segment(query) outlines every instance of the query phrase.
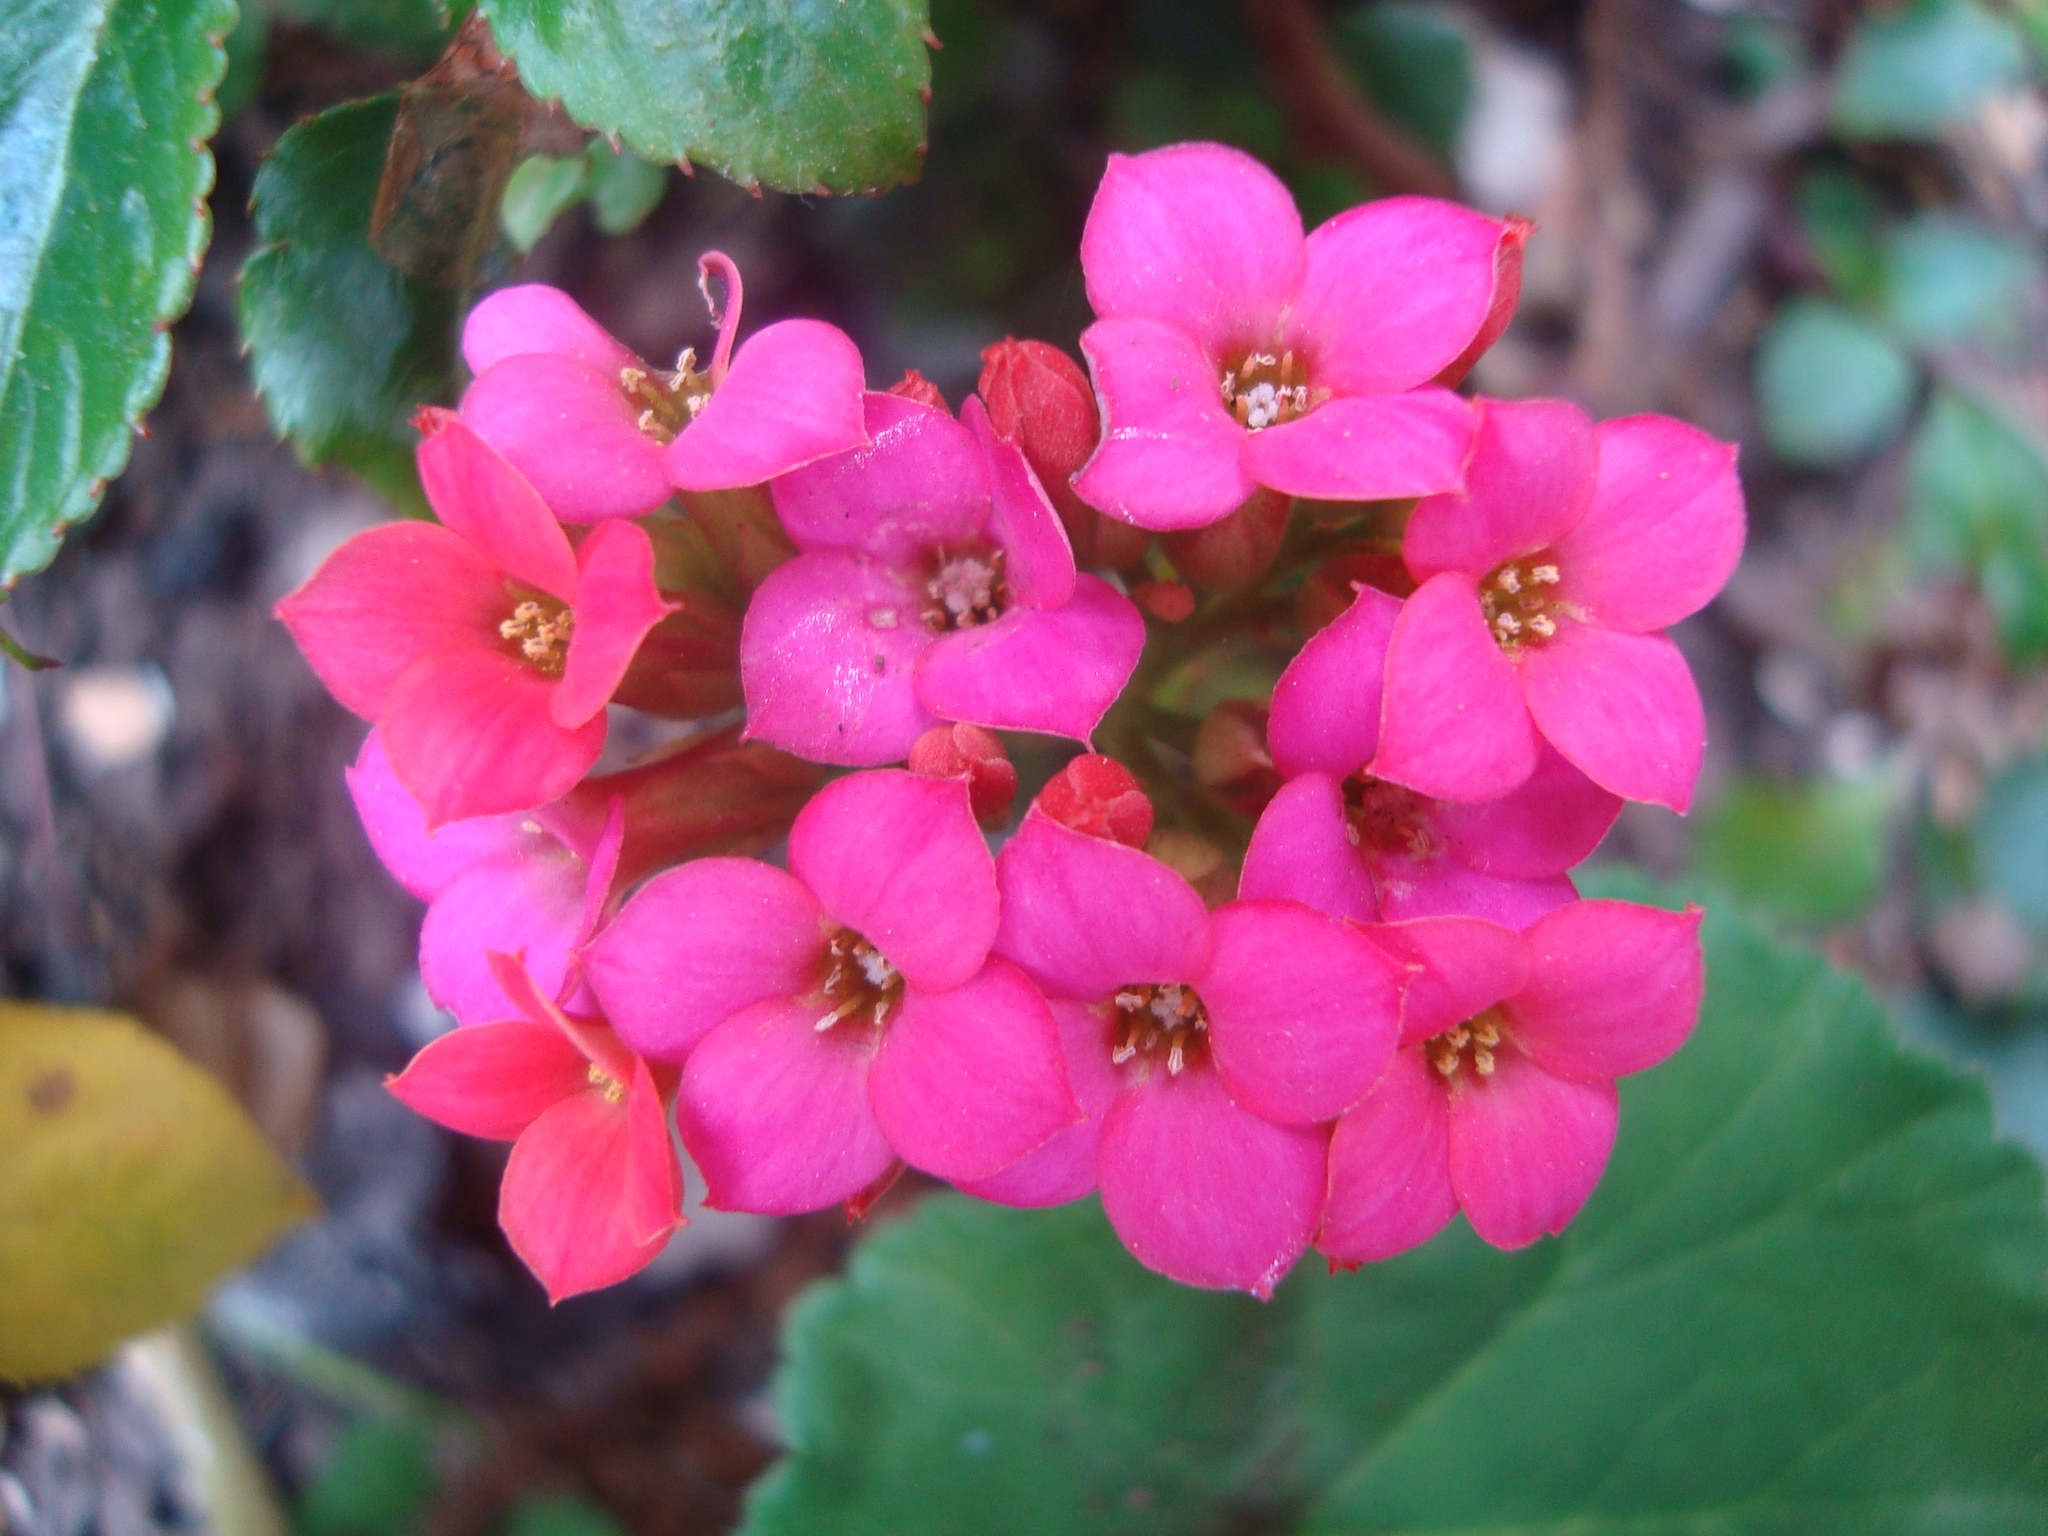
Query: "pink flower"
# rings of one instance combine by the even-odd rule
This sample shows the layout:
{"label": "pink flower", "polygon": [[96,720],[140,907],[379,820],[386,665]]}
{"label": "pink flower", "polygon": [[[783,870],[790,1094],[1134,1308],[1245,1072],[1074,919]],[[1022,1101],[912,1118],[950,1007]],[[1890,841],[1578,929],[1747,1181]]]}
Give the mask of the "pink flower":
{"label": "pink flower", "polygon": [[1733,448],[1669,417],[1639,416],[1593,425],[1579,408],[1560,401],[1484,402],[1465,494],[1429,497],[1417,506],[1404,535],[1403,556],[1419,587],[1404,605],[1386,646],[1383,714],[1372,773],[1443,800],[1484,801],[1504,796],[1531,776],[1544,739],[1595,782],[1616,795],[1686,810],[1704,753],[1704,717],[1686,661],[1662,630],[1702,608],[1726,582],[1741,552],[1745,515]]}
{"label": "pink flower", "polygon": [[1472,430],[1469,408],[1435,380],[1464,371],[1479,344],[1500,331],[1519,285],[1519,251],[1528,226],[1423,197],[1394,197],[1347,210],[1306,235],[1287,189],[1255,159],[1220,145],[1194,142],[1132,156],[1112,155],[1084,230],[1081,255],[1089,299],[1100,319],[1081,338],[1103,408],[1103,440],[1073,483],[1091,505],[1144,528],[1196,528],[1229,514],[1262,486],[1294,496],[1346,500],[1410,497],[1458,488]]}
{"label": "pink flower", "polygon": [[789,838],[789,872],[746,859],[699,859],[651,879],[585,953],[588,980],[628,1044],[657,1060],[686,1061],[679,1101],[679,1127],[717,1208],[792,1214],[851,1199],[888,1172],[896,1158],[951,1181],[991,1176],[1081,1117],[1063,1070],[1057,1027],[1042,997],[1018,968],[989,954],[998,923],[994,863],[972,817],[967,782],[885,769],[832,782],[799,814]]}
{"label": "pink flower", "polygon": [[969,400],[961,420],[902,396],[869,394],[865,418],[872,445],[782,476],[771,487],[781,519],[802,553],[763,581],[745,615],[740,662],[751,736],[820,762],[865,766],[901,761],[921,734],[945,720],[1086,739],[1130,676],[1144,644],[1144,622],[1128,599],[1098,577],[1078,574],[1065,531],[1015,444],[995,438],[978,401]]}
{"label": "pink flower", "polygon": [[[858,349],[842,331],[821,322],[799,318],[771,324],[734,350],[743,292],[737,269],[724,254],[710,251],[699,261],[700,283],[720,329],[709,367],[700,374],[688,349],[671,373],[653,369],[605,332],[565,293],[539,284],[497,290],[474,307],[464,327],[463,355],[476,377],[460,404],[464,419],[520,468],[562,519],[578,524],[649,512],[675,490],[710,491],[758,484],[795,467],[866,442],[859,412],[864,373]],[[727,290],[725,313],[719,318],[707,284],[715,274]]]}
{"label": "pink flower", "polygon": [[434,827],[462,818],[529,809],[565,794],[599,758],[606,734],[605,707],[646,632],[670,610],[653,583],[653,550],[645,532],[628,522],[601,526],[573,546],[527,481],[450,411],[423,411],[419,467],[428,498],[445,526],[405,521],[374,528],[349,540],[276,609],[318,676],[345,707],[378,723],[391,766]]}
{"label": "pink flower", "polygon": [[516,1004],[514,1018],[457,1029],[428,1044],[387,1086],[396,1097],[429,1119],[464,1134],[514,1142],[500,1189],[499,1221],[516,1254],[543,1283],[552,1302],[619,1282],[643,1268],[686,1220],[680,1209],[682,1177],[668,1129],[660,1078],[621,1044],[603,1019],[569,1014],[548,1001],[515,958],[495,953],[490,958],[503,990]]}
{"label": "pink flower", "polygon": [[1360,930],[1290,901],[1236,901],[1210,913],[1187,880],[1140,850],[1071,830],[1034,808],[997,860],[1003,923],[995,946],[1043,987],[1061,1027],[1069,1073],[1088,1118],[994,1178],[964,1183],[970,1193],[1009,1204],[1040,1205],[1075,1199],[1100,1186],[1105,1213],[1140,1262],[1185,1283],[1268,1295],[1309,1243],[1324,1203],[1327,1122],[1366,1094],[1394,1052],[1404,971]]}
{"label": "pink flower", "polygon": [[1457,914],[1480,916],[1519,929],[1577,896],[1566,872],[1590,854],[1613,823],[1622,804],[1544,744],[1529,778],[1496,801],[1470,805],[1431,797],[1364,772],[1377,753],[1382,726],[1382,661],[1403,605],[1378,589],[1362,587],[1348,610],[1309,640],[1277,684],[1267,734],[1274,766],[1291,780],[1267,806],[1252,836],[1239,885],[1243,896],[1296,899],[1358,923]]}
{"label": "pink flower", "polygon": [[1380,1260],[1424,1242],[1462,1209],[1478,1235],[1498,1248],[1519,1248],[1570,1223],[1599,1179],[1614,1141],[1619,1111],[1614,1079],[1656,1065],[1684,1043],[1698,1015],[1703,981],[1698,908],[1676,913],[1614,901],[1578,901],[1539,920],[1523,934],[1474,918],[1434,918],[1374,930],[1421,969],[1408,990],[1400,1051],[1368,1097],[1339,1121],[1331,1142],[1329,1199],[1316,1246],[1340,1264]]}

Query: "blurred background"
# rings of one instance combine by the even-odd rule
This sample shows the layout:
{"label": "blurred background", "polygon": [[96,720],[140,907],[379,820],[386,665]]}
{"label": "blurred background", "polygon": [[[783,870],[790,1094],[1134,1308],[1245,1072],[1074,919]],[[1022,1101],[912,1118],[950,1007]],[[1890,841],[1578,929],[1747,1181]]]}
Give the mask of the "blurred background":
{"label": "blurred background", "polygon": [[[1601,416],[1670,411],[1740,444],[1752,526],[1747,556],[1723,600],[1677,632],[1704,691],[1712,735],[1699,809],[1687,820],[1632,806],[1602,854],[1749,904],[1868,977],[1911,1035],[1985,1072],[2003,1129],[2048,1156],[2048,284],[2047,7],[1936,0],[1864,8],[1845,0],[1382,0],[1315,6],[1295,0],[935,0],[930,146],[921,182],[874,199],[760,195],[563,138],[512,172],[483,275],[558,283],[647,358],[706,341],[694,262],[716,245],[746,272],[749,325],[796,312],[837,321],[860,341],[876,386],[916,367],[959,404],[994,339],[1034,335],[1070,348],[1087,318],[1075,243],[1106,153],[1201,137],[1248,148],[1286,177],[1310,222],[1375,194],[1430,190],[1535,220],[1518,318],[1474,374],[1484,393],[1569,396]],[[375,864],[341,783],[364,729],[319,688],[269,610],[337,544],[408,499],[396,412],[384,437],[334,434],[302,464],[254,387],[236,307],[257,169],[294,122],[415,78],[450,35],[430,0],[280,0],[252,7],[231,41],[211,246],[161,405],[99,515],[6,605],[11,632],[61,669],[6,668],[0,715],[0,996],[127,1007],[224,1080],[320,1193],[326,1212],[221,1291],[206,1321],[219,1350],[189,1421],[252,1447],[246,1529],[314,1536],[670,1536],[724,1530],[776,1441],[765,1389],[783,1304],[844,1257],[845,1219],[700,1218],[635,1282],[549,1311],[493,1223],[500,1148],[446,1135],[389,1100],[379,1081],[443,1026],[414,965],[420,909]],[[134,1536],[197,1526],[157,1362],[132,1354],[62,1390],[1,1396],[0,1526],[21,1536]]]}

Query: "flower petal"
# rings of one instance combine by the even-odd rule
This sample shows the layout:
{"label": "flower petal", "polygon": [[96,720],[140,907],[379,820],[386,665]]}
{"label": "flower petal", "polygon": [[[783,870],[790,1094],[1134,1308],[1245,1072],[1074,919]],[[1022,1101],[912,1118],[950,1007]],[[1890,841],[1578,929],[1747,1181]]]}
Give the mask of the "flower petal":
{"label": "flower petal", "polygon": [[600,370],[575,357],[536,353],[509,357],[482,371],[465,391],[460,404],[461,419],[517,468],[556,517],[577,524],[645,514],[669,499],[674,491],[663,468],[661,442],[640,427],[640,410],[620,389],[616,370]]}
{"label": "flower petal", "polygon": [[752,859],[715,857],[691,860],[656,876],[629,898],[617,916],[582,952],[585,976],[617,1033],[637,1052],[657,1061],[682,1062],[698,1041],[733,1014],[765,999],[809,993],[822,974],[824,938],[818,904],[802,883],[784,871]]}
{"label": "flower petal", "polygon": [[1070,602],[1058,609],[1014,608],[995,622],[939,636],[918,660],[914,683],[920,704],[938,716],[987,727],[1058,735],[1086,743],[1135,670],[1145,643],[1145,623],[1132,601],[1093,574],[1079,577]]}
{"label": "flower petal", "polygon": [[588,1059],[557,1029],[525,1019],[482,1023],[450,1031],[424,1046],[401,1073],[386,1080],[387,1090],[418,1114],[463,1134],[497,1140],[513,1140],[549,1107],[588,1088]]}
{"label": "flower petal", "polygon": [[1598,454],[1593,423],[1578,406],[1559,400],[1502,401],[1483,399],[1473,403],[1478,425],[1462,492],[1427,497],[1416,506],[1403,535],[1403,559],[1418,582],[1446,570],[1482,577],[1510,558],[1548,549],[1569,534],[1585,515],[1593,493]]}
{"label": "flower petal", "polygon": [[747,736],[817,762],[867,766],[903,760],[920,734],[942,722],[916,699],[913,668],[931,642],[918,592],[889,567],[857,553],[826,551],[800,556],[772,572],[755,593],[747,609],[740,643],[740,674],[747,705]]}
{"label": "flower petal", "polygon": [[1622,804],[1619,797],[1593,783],[1545,741],[1539,743],[1535,768],[1524,784],[1501,799],[1473,804],[1438,802],[1430,821],[1456,859],[1474,870],[1505,878],[1532,879],[1562,874],[1589,856],[1615,822]]}
{"label": "flower petal", "polygon": [[504,855],[541,852],[557,842],[522,815],[487,816],[449,823],[430,833],[419,805],[391,768],[380,730],[369,730],[354,764],[345,771],[345,780],[371,845],[388,871],[411,895],[430,903],[472,865]]}
{"label": "flower petal", "polygon": [[1370,586],[1359,589],[1350,607],[1310,638],[1283,672],[1275,688],[1268,727],[1269,748],[1276,768],[1286,777],[1317,769],[1340,780],[1368,764],[1378,749],[1386,648],[1402,606],[1399,600]]}
{"label": "flower petal", "polygon": [[965,779],[931,779],[899,770],[878,770],[838,779],[821,790],[796,818],[789,837],[788,868],[810,888],[828,917],[862,934],[899,969],[910,986],[934,992],[961,985],[981,970],[997,931],[998,901],[993,857],[973,817]]}
{"label": "flower petal", "polygon": [[825,457],[857,448],[869,441],[863,419],[864,367],[856,344],[840,329],[816,320],[792,319],[769,325],[740,344],[728,369],[705,405],[664,452],[664,465],[673,484],[686,491],[720,490],[759,484]]}
{"label": "flower petal", "polygon": [[1745,536],[1744,498],[1736,470],[1736,448],[1669,416],[1645,415],[1604,422],[1598,427],[1598,477],[1586,517],[1558,549],[1562,598],[1578,606],[1590,621],[1608,628],[1638,632],[1663,629],[1703,608],[1725,584],[1739,560]]}
{"label": "flower petal", "polygon": [[876,392],[863,397],[867,445],[833,455],[776,478],[770,488],[778,517],[799,548],[807,551],[841,549],[865,553],[893,567],[911,567],[940,546],[955,550],[980,543],[988,534],[990,491],[985,463],[971,433],[945,411],[903,397]]}
{"label": "flower petal", "polygon": [[1316,1248],[1340,1263],[1357,1264],[1379,1261],[1419,1245],[1441,1230],[1458,1210],[1449,1175],[1449,1096],[1419,1049],[1402,1049],[1367,1097],[1339,1121],[1331,1138],[1328,1197]]}
{"label": "flower petal", "polygon": [[1386,951],[1416,968],[1409,981],[1402,1008],[1401,1037],[1403,1046],[1417,1044],[1470,1019],[1521,989],[1530,974],[1531,950],[1522,935],[1502,925],[1472,917],[1446,916],[1379,925],[1371,933]]}
{"label": "flower petal", "polygon": [[556,518],[520,471],[453,411],[427,412],[428,431],[417,451],[418,469],[427,498],[441,522],[483,552],[506,576],[566,603],[572,602],[576,583],[576,555]]}
{"label": "flower petal", "polygon": [[611,698],[649,630],[676,607],[663,600],[654,582],[654,550],[648,534],[634,523],[616,522],[597,527],[583,539],[576,552],[578,571],[573,607],[577,624],[570,637],[562,677],[550,705],[557,724],[572,728],[597,715]]}
{"label": "flower petal", "polygon": [[1579,901],[1542,919],[1526,934],[1535,962],[1527,984],[1512,997],[1506,1009],[1515,1039],[1537,1064],[1552,1075],[1575,1079],[1610,1079],[1644,1070],[1667,1058],[1686,1041],[1697,1019],[1703,990],[1703,959],[1698,933],[1702,913],[1696,906],[1679,913],[1613,900]]}
{"label": "flower petal", "polygon": [[1663,805],[1682,814],[1689,807],[1704,754],[1705,724],[1700,696],[1683,655],[1666,635],[1613,632],[1563,617],[1549,642],[1523,651],[1520,670],[1530,712],[1543,736],[1595,783],[1624,798]]}
{"label": "flower petal", "polygon": [[1197,1066],[1174,1077],[1157,1071],[1133,1083],[1112,1105],[1105,1119],[1100,1155],[1101,1203],[1117,1234],[1139,1262],[1186,1285],[1244,1290],[1266,1300],[1307,1246],[1321,1216],[1327,1173],[1327,1134],[1319,1128],[1272,1125],[1233,1103],[1215,1071]]}
{"label": "flower petal", "polygon": [[815,1003],[778,997],[741,1010],[698,1043],[684,1068],[677,1103],[678,1122],[684,1144],[708,1185],[707,1203],[716,1209],[792,1215],[819,1209],[853,1197],[889,1168],[896,1158],[870,1107],[867,1083],[872,1048],[864,1032],[838,1028],[819,1033]]}
{"label": "flower petal", "polygon": [[1020,602],[1036,608],[1055,609],[1067,603],[1074,593],[1077,571],[1071,543],[1059,515],[1017,443],[996,437],[979,397],[971,397],[963,404],[961,418],[984,456],[991,496],[991,534],[1006,554],[1005,578]]}
{"label": "flower petal", "polygon": [[1017,1207],[1043,1207],[1083,1198],[1097,1188],[1097,1167],[1104,1116],[1122,1089],[1122,1075],[1112,1066],[1104,1007],[1056,999],[1047,1003],[1058,1027],[1070,1088],[1087,1118],[1059,1132],[1015,1163],[987,1179],[960,1182],[961,1190],[980,1199]]}
{"label": "flower petal", "polygon": [[587,867],[551,838],[545,851],[507,854],[472,865],[431,904],[420,932],[419,959],[422,981],[431,999],[465,1025],[519,1017],[520,1010],[501,988],[486,957],[490,951],[521,954],[539,992],[558,998],[569,975],[569,956],[580,926]]}
{"label": "flower petal", "polygon": [[1004,847],[997,865],[1002,917],[995,950],[1023,967],[1052,997],[1090,1003],[1104,1001],[1126,983],[1193,982],[1208,966],[1211,952],[1209,914],[1201,898],[1181,876],[1143,851],[1065,828],[1034,809]]}
{"label": "flower petal", "polygon": [[1098,321],[1082,334],[1080,344],[1090,366],[1103,418],[1103,431],[1091,456],[1073,477],[1073,489],[1096,509],[1144,529],[1168,529],[1203,527],[1235,511],[1258,487],[1241,460],[1246,432],[1223,407],[1219,375],[1193,335],[1165,321],[1129,318]]}
{"label": "flower petal", "polygon": [[1363,923],[1379,916],[1372,879],[1350,835],[1340,784],[1328,774],[1309,771],[1287,783],[1269,803],[1253,831],[1238,884],[1239,897],[1250,900],[1286,900],[1298,902],[1330,916]]}
{"label": "flower petal", "polygon": [[1475,413],[1461,397],[1437,386],[1425,386],[1396,394],[1344,397],[1331,400],[1296,420],[1249,434],[1243,450],[1244,467],[1258,483],[1291,495],[1333,500],[1378,500],[1424,496],[1459,488],[1472,441]]}
{"label": "flower petal", "polygon": [[1303,229],[1291,196],[1271,171],[1247,153],[1215,144],[1188,142],[1133,156],[1111,154],[1082,234],[1081,258],[1090,303],[1101,318],[1144,317],[1171,321],[1202,341],[1213,356],[1270,342],[1303,274]]}
{"label": "flower petal", "polygon": [[1571,878],[1559,875],[1536,879],[1507,879],[1472,870],[1454,858],[1440,854],[1420,861],[1380,852],[1368,856],[1381,919],[1388,922],[1443,916],[1473,916],[1521,931],[1542,916],[1578,898]]}
{"label": "flower petal", "polygon": [[1220,907],[1212,916],[1214,958],[1196,986],[1210,1016],[1209,1042],[1218,1071],[1232,1098],[1246,1110],[1278,1124],[1330,1121],[1365,1095],[1393,1056],[1399,1033],[1405,969],[1357,928],[1293,901],[1239,901]]}
{"label": "flower petal", "polygon": [[547,352],[577,358],[590,366],[613,374],[639,364],[639,358],[613,338],[563,290],[543,284],[524,284],[502,288],[484,297],[471,310],[464,324],[462,346],[465,361],[472,374],[480,374],[506,357]]}
{"label": "flower petal", "polygon": [[1404,604],[1388,646],[1380,744],[1371,773],[1438,799],[1469,801],[1495,800],[1520,786],[1535,768],[1537,737],[1514,670],[1488,630],[1470,576],[1447,572],[1426,581]]}
{"label": "flower petal", "polygon": [[1380,394],[1408,389],[1433,379],[1464,352],[1489,316],[1495,285],[1496,252],[1503,236],[1502,222],[1447,201],[1404,195],[1370,202],[1335,215],[1306,236],[1304,275],[1281,344],[1307,359],[1310,382],[1346,394]]}
{"label": "flower petal", "polygon": [[1618,1122],[1618,1099],[1612,1082],[1569,1082],[1552,1076],[1514,1050],[1496,1053],[1496,1070],[1485,1078],[1462,1070],[1453,1086],[1450,1102],[1450,1176],[1460,1206],[1480,1238],[1499,1249],[1517,1249],[1567,1227],[1599,1180],[1612,1148]]}

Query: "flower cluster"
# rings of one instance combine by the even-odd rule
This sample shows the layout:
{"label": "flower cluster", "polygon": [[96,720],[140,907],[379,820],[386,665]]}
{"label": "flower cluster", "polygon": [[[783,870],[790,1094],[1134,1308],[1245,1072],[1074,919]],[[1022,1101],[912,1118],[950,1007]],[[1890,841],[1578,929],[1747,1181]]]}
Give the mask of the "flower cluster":
{"label": "flower cluster", "polygon": [[[1693,1027],[1703,984],[1698,915],[1580,897],[1570,878],[1630,799],[1686,809],[1704,750],[1700,698],[1667,629],[1713,598],[1740,555],[1744,515],[1732,448],[1662,416],[1594,423],[1570,403],[1472,398],[1454,388],[1512,316],[1527,225],[1423,198],[1374,201],[1307,232],[1278,180],[1238,151],[1197,143],[1111,160],[1083,234],[1088,372],[1044,342],[1002,341],[958,415],[918,376],[870,392],[853,342],[829,325],[792,319],[738,339],[740,278],[721,254],[701,263],[724,297],[709,364],[651,368],[552,288],[502,289],[469,315],[461,408],[422,413],[419,472],[439,522],[381,526],[347,543],[278,611],[334,695],[374,724],[349,783],[379,856],[427,907],[420,962],[429,993],[459,1021],[391,1082],[401,1099],[454,1129],[515,1142],[500,1194],[507,1236],[556,1298],[634,1273],[680,1223],[691,1169],[715,1208],[774,1213],[865,1207],[907,1166],[989,1201],[1040,1206],[1094,1194],[1137,1259],[1185,1283],[1266,1294],[1311,1246],[1342,1267],[1412,1248],[1462,1212],[1482,1239],[1513,1248],[1565,1227],[1598,1181],[1618,1126],[1616,1080],[1669,1056]],[[651,758],[608,761],[607,726],[620,711],[685,722]]]}

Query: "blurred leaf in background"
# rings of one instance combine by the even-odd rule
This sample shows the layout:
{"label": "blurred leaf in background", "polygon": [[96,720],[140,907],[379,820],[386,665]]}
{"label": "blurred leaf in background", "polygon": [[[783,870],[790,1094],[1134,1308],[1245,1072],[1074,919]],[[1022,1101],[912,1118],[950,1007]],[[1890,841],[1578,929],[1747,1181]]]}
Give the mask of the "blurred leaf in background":
{"label": "blurred leaf in background", "polygon": [[1989,892],[2037,938],[2048,939],[2048,787],[2048,760],[2038,759],[2010,770],[1989,786],[1975,822],[1975,865]]}
{"label": "blurred leaf in background", "polygon": [[1995,339],[2011,325],[2019,286],[2031,270],[2026,249],[1978,222],[1944,214],[1924,213],[1889,232],[1884,243],[1879,301],[1884,318],[1898,335],[1915,346],[1931,346],[1971,339]]}
{"label": "blurred leaf in background", "polygon": [[1885,265],[1880,240],[1881,208],[1866,182],[1849,169],[1833,165],[1816,168],[1801,179],[1795,196],[1801,228],[1814,259],[1839,296],[1858,305],[1876,305],[1885,290]]}
{"label": "blurred leaf in background", "polygon": [[583,196],[589,172],[588,161],[581,155],[564,157],[537,153],[522,160],[508,180],[501,205],[500,220],[505,236],[521,254],[530,252],[561,214]]}
{"label": "blurred leaf in background", "polygon": [[614,150],[600,138],[591,142],[585,156],[589,168],[584,190],[596,228],[607,237],[629,234],[652,212],[668,189],[669,167],[646,160],[626,150]]}
{"label": "blurred leaf in background", "polygon": [[1887,835],[1897,795],[1883,776],[1854,781],[1824,778],[1788,783],[1749,776],[1732,783],[1703,817],[1695,846],[1696,866],[1704,876],[1759,911],[1796,923],[1830,927],[1856,918],[1878,894],[1886,867]]}
{"label": "blurred leaf in background", "polygon": [[296,22],[318,26],[352,45],[417,68],[431,63],[448,41],[454,21],[469,9],[468,0],[460,0],[452,8],[434,0],[250,0],[250,5]]}
{"label": "blurred leaf in background", "polygon": [[1865,10],[1855,21],[1835,75],[1830,114],[1834,128],[1851,137],[1882,139],[1932,137],[1973,112],[1991,94],[2018,84],[2024,73],[2024,54],[2011,21],[1971,0],[1912,0],[1901,7]]}
{"label": "blurred leaf in background", "polygon": [[440,1488],[440,1478],[434,1462],[436,1428],[421,1417],[363,1418],[344,1429],[300,1498],[293,1517],[294,1536],[407,1536],[421,1528],[426,1510]]}
{"label": "blurred leaf in background", "polygon": [[1908,541],[1924,563],[1968,570],[1977,578],[2008,653],[2019,660],[2048,654],[2048,467],[2029,440],[1983,405],[1951,389],[1938,390],[1912,445],[1907,520]]}
{"label": "blurred leaf in background", "polygon": [[1381,111],[1442,158],[1449,159],[1473,94],[1471,45],[1443,8],[1407,0],[1370,0],[1336,19],[1331,38],[1363,91]]}
{"label": "blurred leaf in background", "polygon": [[1787,462],[1805,467],[1835,467],[1875,451],[1897,430],[1913,401],[1916,375],[1910,359],[1880,327],[1830,300],[1806,297],[1792,300],[1781,309],[1761,341],[1757,354],[1756,383],[1765,434],[1775,452]]}

